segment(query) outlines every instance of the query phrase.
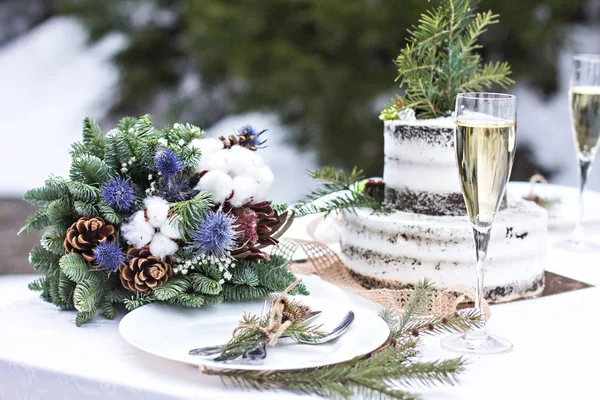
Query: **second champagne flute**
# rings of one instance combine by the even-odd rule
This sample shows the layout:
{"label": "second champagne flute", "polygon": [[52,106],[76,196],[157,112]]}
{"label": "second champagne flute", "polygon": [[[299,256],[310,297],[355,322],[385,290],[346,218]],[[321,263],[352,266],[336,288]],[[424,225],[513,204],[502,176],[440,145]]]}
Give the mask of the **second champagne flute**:
{"label": "second champagne flute", "polygon": [[[457,96],[455,111],[456,124],[455,131],[455,149],[460,181],[469,219],[473,230],[476,256],[476,277],[475,310],[481,314],[484,284],[485,265],[492,226],[506,190],[514,159],[516,140],[516,98],[512,95],[492,93],[462,93]],[[442,347],[458,352],[477,355],[502,353],[512,350],[512,343],[503,338],[486,334],[485,327],[460,334],[452,335],[442,340]]]}

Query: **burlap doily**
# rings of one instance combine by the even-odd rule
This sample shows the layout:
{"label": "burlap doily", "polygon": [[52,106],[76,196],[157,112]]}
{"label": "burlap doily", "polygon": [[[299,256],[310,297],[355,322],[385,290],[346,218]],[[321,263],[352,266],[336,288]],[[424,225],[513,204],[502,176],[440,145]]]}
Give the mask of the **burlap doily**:
{"label": "burlap doily", "polygon": [[[413,291],[412,289],[366,289],[354,278],[337,254],[324,244],[296,239],[285,239],[279,243],[278,248],[273,252],[293,261],[298,253],[304,253],[307,261],[299,262],[291,262],[290,267],[292,272],[300,274],[316,274],[323,279],[359,296],[375,302],[385,307],[400,311],[408,301]],[[447,315],[453,313],[458,309],[473,301],[473,290],[465,286],[459,286],[444,290],[439,290],[432,292],[428,315]],[[483,309],[487,320],[491,316],[488,304],[484,299]]]}

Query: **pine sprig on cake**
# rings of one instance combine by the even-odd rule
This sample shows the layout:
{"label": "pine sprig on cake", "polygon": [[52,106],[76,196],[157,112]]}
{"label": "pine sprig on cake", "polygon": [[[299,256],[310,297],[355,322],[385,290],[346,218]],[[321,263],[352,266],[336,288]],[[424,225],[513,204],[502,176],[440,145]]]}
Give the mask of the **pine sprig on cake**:
{"label": "pine sprig on cake", "polygon": [[[277,238],[288,228],[294,216],[283,206],[272,206],[267,197],[274,175],[257,151],[264,147],[263,131],[258,132],[248,125],[231,135],[227,144],[217,138],[204,138],[204,131],[190,124],[178,124],[162,129],[155,128],[149,115],[138,118],[125,117],[107,134],[90,118],[84,119],[82,140],[72,145],[70,153],[72,160],[68,178],[51,176],[42,187],[29,190],[24,195],[25,200],[41,208],[26,221],[19,234],[46,229],[41,241],[30,253],[30,262],[37,271],[46,275],[31,283],[29,289],[41,292],[41,298],[63,309],[79,311],[74,321],[79,325],[88,322],[99,313],[110,319],[115,317],[115,304],[122,304],[130,310],[151,302],[161,302],[187,307],[258,298],[287,287],[296,278],[288,271],[286,260],[276,256],[270,257],[263,249],[278,243]],[[306,288],[299,284],[293,294],[307,294]]]}
{"label": "pine sprig on cake", "polygon": [[405,91],[404,98],[398,96],[385,106],[380,116],[381,120],[393,120],[399,118],[399,112],[405,109],[414,109],[417,117],[422,119],[448,116],[454,108],[455,96],[461,92],[480,91],[498,85],[504,88],[513,83],[509,76],[511,72],[509,64],[505,62],[491,62],[483,64],[481,56],[477,52],[482,46],[477,43],[478,38],[485,32],[489,26],[499,22],[498,16],[490,11],[479,13],[474,12],[478,0],[443,0],[440,5],[424,13],[417,24],[409,32],[410,36],[407,45],[402,50],[395,62],[398,68],[397,80]]}
{"label": "pine sprig on cake", "polygon": [[364,180],[363,171],[355,166],[349,175],[343,170],[330,167],[325,167],[322,169],[310,172],[311,178],[325,182],[306,196],[300,204],[296,205],[294,209],[297,216],[301,216],[319,213],[324,213],[327,215],[333,212],[337,213],[346,210],[350,212],[355,212],[357,208],[367,207],[377,211],[384,211],[384,207],[379,199],[371,193],[365,185],[359,185],[360,182]]}

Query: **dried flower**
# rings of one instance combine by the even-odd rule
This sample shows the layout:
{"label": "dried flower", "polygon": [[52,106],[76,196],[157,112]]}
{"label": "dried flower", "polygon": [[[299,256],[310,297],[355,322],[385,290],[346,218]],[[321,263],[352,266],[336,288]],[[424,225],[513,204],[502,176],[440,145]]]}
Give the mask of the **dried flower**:
{"label": "dried flower", "polygon": [[220,209],[215,212],[209,212],[196,229],[191,234],[191,243],[187,248],[201,254],[208,254],[217,257],[226,257],[230,251],[234,249],[236,239],[237,235],[234,217],[231,214],[225,213]]}
{"label": "dried flower", "polygon": [[159,148],[155,155],[155,165],[157,169],[162,176],[169,181],[173,179],[184,167],[182,160],[176,155],[174,151],[168,148]]}
{"label": "dried flower", "polygon": [[110,242],[105,242],[97,245],[94,250],[95,262],[103,269],[110,272],[116,272],[120,265],[124,264],[125,259],[121,250],[118,244]]}
{"label": "dried flower", "polygon": [[129,178],[125,179],[117,176],[112,178],[101,187],[103,200],[118,212],[129,212],[134,204],[135,194],[131,180]]}

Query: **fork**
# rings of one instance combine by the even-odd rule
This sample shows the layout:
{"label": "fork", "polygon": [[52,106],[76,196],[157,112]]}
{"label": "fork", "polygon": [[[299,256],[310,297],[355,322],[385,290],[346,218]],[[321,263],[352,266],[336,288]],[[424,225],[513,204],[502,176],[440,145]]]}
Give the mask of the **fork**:
{"label": "fork", "polygon": [[[199,348],[194,349],[190,350],[188,354],[192,356],[209,357],[215,356],[220,354],[225,344],[221,344],[223,345],[210,346]],[[323,312],[319,311],[309,311],[307,317],[301,322],[307,323],[313,320],[319,316]],[[267,305],[267,301],[265,301],[261,315],[261,320],[265,313]],[[280,336],[280,339],[290,338],[286,335]]]}
{"label": "fork", "polygon": [[[316,345],[325,343],[334,340],[344,334],[353,322],[355,318],[354,312],[349,311],[341,322],[329,332],[323,336],[319,337],[302,336],[292,339],[288,336],[284,337],[280,337],[277,341],[278,345],[284,344],[289,341],[304,344]],[[267,356],[266,343],[266,339],[261,339],[261,340],[244,353],[241,358],[241,362],[248,364],[261,364]]]}

